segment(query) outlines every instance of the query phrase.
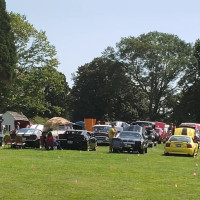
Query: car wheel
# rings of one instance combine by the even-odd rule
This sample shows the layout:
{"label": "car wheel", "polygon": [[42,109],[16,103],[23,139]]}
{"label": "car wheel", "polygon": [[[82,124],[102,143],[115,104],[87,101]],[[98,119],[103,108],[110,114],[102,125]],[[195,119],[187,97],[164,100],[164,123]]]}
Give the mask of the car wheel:
{"label": "car wheel", "polygon": [[198,147],[195,151],[194,149],[193,157],[197,156],[198,154]]}
{"label": "car wheel", "polygon": [[89,142],[87,140],[86,145],[84,149],[85,151],[89,151]]}
{"label": "car wheel", "polygon": [[40,148],[40,141],[38,139],[35,143],[35,148]]}
{"label": "car wheel", "polygon": [[119,151],[117,149],[113,148],[112,151],[113,153],[117,153]]}
{"label": "car wheel", "polygon": [[145,149],[144,148],[137,151],[141,154],[144,154],[145,153]]}

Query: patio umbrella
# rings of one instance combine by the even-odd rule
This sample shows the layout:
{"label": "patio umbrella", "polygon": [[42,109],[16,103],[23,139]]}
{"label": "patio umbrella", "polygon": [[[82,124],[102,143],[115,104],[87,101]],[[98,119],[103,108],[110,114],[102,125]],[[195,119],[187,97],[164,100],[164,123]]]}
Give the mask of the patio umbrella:
{"label": "patio umbrella", "polygon": [[50,119],[44,124],[45,129],[46,128],[52,128],[56,127],[60,125],[65,125],[69,124],[69,121],[67,119],[60,117],[54,117]]}

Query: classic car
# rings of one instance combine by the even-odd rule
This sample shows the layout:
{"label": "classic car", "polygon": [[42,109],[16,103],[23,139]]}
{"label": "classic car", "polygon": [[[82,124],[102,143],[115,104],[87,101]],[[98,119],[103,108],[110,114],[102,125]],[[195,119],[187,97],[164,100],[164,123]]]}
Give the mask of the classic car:
{"label": "classic car", "polygon": [[138,124],[135,125],[131,125],[125,128],[124,127],[124,131],[132,131],[139,132],[147,141],[148,147],[154,147],[154,142],[153,142],[155,139],[155,137],[153,133],[151,133],[151,128],[149,131],[148,128],[143,127],[138,125]]}
{"label": "classic car", "polygon": [[40,124],[32,124],[32,126],[31,124],[29,128],[36,129],[43,131],[44,131],[44,125]]}
{"label": "classic car", "polygon": [[158,142],[159,140],[160,142],[160,136],[157,132],[156,134],[155,127],[155,122],[145,121],[136,121],[136,124],[145,128],[146,129],[147,137],[148,135],[149,145],[150,147],[157,146]]}
{"label": "classic car", "polygon": [[174,135],[172,136],[171,136],[167,142],[166,141],[164,152],[165,155],[172,154],[183,154],[193,156],[193,157],[198,154],[198,144],[194,142],[191,136],[178,135]]}
{"label": "classic car", "polygon": [[113,124],[117,127],[122,127],[122,128],[130,126],[128,123],[121,121],[115,121],[111,123]]}
{"label": "classic car", "polygon": [[24,143],[25,143],[25,147],[32,147],[39,148],[40,146],[40,136],[42,135],[42,131],[38,129],[30,128],[21,128],[23,129],[19,129],[16,133],[16,135],[17,135],[21,136]]}
{"label": "classic car", "polygon": [[95,151],[97,146],[97,142],[96,138],[91,136],[89,132],[85,130],[68,130],[63,133],[58,135],[58,140],[57,140],[59,144],[62,149],[67,149],[84,150],[93,150]]}
{"label": "classic car", "polygon": [[109,138],[108,133],[111,127],[110,125],[94,125],[92,128],[91,135],[95,137],[97,139],[97,143],[100,144],[109,144]]}
{"label": "classic car", "polygon": [[120,132],[116,138],[112,138],[112,142],[111,147],[112,145],[112,151],[115,152],[121,152],[125,151],[132,152],[138,152],[142,154],[147,153],[148,143],[148,139],[143,135],[141,131],[133,130],[135,131],[124,131]]}
{"label": "classic car", "polygon": [[158,141],[159,145],[161,142],[165,143],[169,138],[169,134],[166,132],[164,132],[166,131],[161,128],[155,128],[156,133],[159,134],[160,138]]}

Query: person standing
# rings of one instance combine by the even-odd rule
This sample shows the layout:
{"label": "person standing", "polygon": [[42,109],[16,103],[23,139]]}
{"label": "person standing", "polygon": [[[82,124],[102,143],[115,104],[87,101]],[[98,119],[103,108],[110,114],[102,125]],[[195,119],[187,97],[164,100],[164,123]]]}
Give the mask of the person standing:
{"label": "person standing", "polygon": [[109,131],[109,144],[110,142],[109,147],[109,152],[112,152],[112,138],[116,137],[117,131],[115,128],[115,127],[113,123]]}
{"label": "person standing", "polygon": [[170,125],[168,129],[168,134],[169,136],[174,135],[175,127],[173,123],[170,123]]}
{"label": "person standing", "polygon": [[51,131],[50,130],[47,134],[46,143],[47,144],[46,147],[47,150],[53,150],[54,145],[53,144],[54,139]]}
{"label": "person standing", "polygon": [[16,129],[17,132],[20,128],[20,122],[17,122]]}

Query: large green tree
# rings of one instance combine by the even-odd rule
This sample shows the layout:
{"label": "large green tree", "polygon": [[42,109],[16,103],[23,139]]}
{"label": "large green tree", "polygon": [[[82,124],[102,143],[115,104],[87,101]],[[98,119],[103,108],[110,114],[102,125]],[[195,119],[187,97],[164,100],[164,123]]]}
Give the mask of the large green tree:
{"label": "large green tree", "polygon": [[55,46],[51,45],[46,36],[45,31],[38,31],[27,21],[26,17],[10,12],[11,21],[12,29],[15,36],[15,42],[17,49],[17,58],[18,58],[16,74],[16,81],[13,85],[10,91],[9,96],[7,100],[7,104],[8,109],[10,109],[22,112],[28,116],[32,118],[38,115],[44,117],[51,117],[57,115],[61,116],[66,117],[66,110],[67,112],[66,104],[67,100],[66,99],[69,92],[69,87],[67,83],[64,75],[57,71],[59,63],[56,57],[56,51]]}
{"label": "large green tree", "polygon": [[127,69],[127,72],[130,76],[132,80],[148,97],[147,104],[149,108],[148,116],[146,116],[146,119],[153,120],[159,120],[164,118],[166,114],[171,108],[167,110],[168,100],[172,99],[172,95],[175,94],[177,87],[177,83],[184,74],[189,65],[192,65],[193,62],[192,45],[183,41],[174,35],[164,33],[154,32],[149,33],[140,35],[138,38],[134,37],[122,38],[120,42],[116,46],[116,50],[109,48],[109,51],[107,51],[107,57],[109,57],[123,62]]}
{"label": "large green tree", "polygon": [[5,111],[6,104],[5,97],[8,92],[9,87],[14,77],[14,72],[16,65],[16,49],[14,41],[14,37],[13,33],[11,29],[10,18],[6,10],[6,5],[5,0],[0,0],[0,113],[4,111]]}
{"label": "large green tree", "polygon": [[74,79],[74,85],[71,91],[71,103],[72,119],[76,121],[77,120],[83,120],[83,118],[96,118],[96,119],[109,121],[110,120],[119,120],[132,121],[136,118],[142,113],[144,114],[145,108],[144,104],[145,96],[142,92],[137,89],[134,84],[126,74],[126,71],[123,65],[119,62],[104,58],[95,58],[92,62],[78,68],[77,74]]}
{"label": "large green tree", "polygon": [[199,39],[197,40],[196,40],[194,48],[194,56],[196,57],[197,61],[197,66],[198,72],[197,70],[199,78],[200,76],[200,39]]}
{"label": "large green tree", "polygon": [[187,73],[183,77],[181,81],[182,90],[179,96],[179,102],[174,111],[174,119],[176,119],[178,124],[182,122],[195,122],[199,123],[200,121],[200,108],[199,104],[200,100],[200,41],[199,39],[195,42],[194,49],[194,55],[196,59],[194,60],[193,65],[189,65],[187,71]]}

